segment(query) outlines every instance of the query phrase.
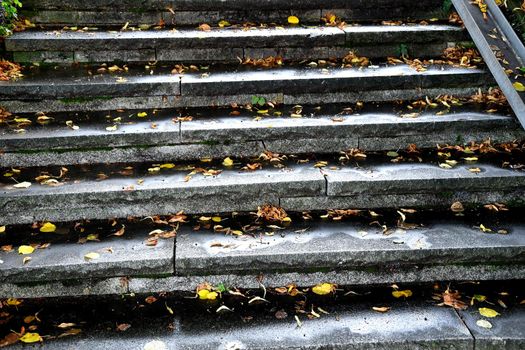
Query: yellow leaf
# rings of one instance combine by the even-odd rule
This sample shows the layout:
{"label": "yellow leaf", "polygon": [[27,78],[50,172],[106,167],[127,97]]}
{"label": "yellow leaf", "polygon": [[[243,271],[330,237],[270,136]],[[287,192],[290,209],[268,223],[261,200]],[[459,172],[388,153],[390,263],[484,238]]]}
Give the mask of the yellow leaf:
{"label": "yellow leaf", "polygon": [[513,82],[513,85],[516,90],[516,91],[521,92],[525,92],[525,85],[519,82],[515,82],[514,84]]}
{"label": "yellow leaf", "polygon": [[232,25],[227,21],[225,20],[220,20],[222,21],[219,21],[218,26],[221,28],[227,27]]}
{"label": "yellow leaf", "polygon": [[217,298],[218,294],[217,292],[213,292],[206,289],[203,289],[198,292],[199,299],[204,300],[214,300]]}
{"label": "yellow leaf", "polygon": [[335,285],[328,283],[324,283],[316,285],[312,288],[312,292],[318,295],[326,295],[332,293],[335,289],[336,288]]}
{"label": "yellow leaf", "polygon": [[56,225],[52,224],[54,223],[46,222],[40,228],[40,232],[47,233],[54,232],[56,229]]}
{"label": "yellow leaf", "polygon": [[468,157],[464,158],[465,161],[470,162],[474,162],[478,161],[478,158],[476,157]]}
{"label": "yellow leaf", "polygon": [[482,224],[481,223],[479,227],[481,231],[486,233],[491,232],[493,231],[491,229],[486,227]]}
{"label": "yellow leaf", "polygon": [[6,231],[6,226],[0,226],[0,234],[3,233],[7,232]]}
{"label": "yellow leaf", "polygon": [[112,125],[114,126],[110,126],[106,127],[106,130],[109,131],[116,131],[117,129],[117,125]]}
{"label": "yellow leaf", "polygon": [[19,247],[18,252],[20,254],[25,255],[33,253],[35,249],[31,246],[27,245],[23,245]]}
{"label": "yellow leaf", "polygon": [[488,308],[479,308],[479,312],[482,316],[490,318],[493,318],[498,316],[501,314],[496,311],[492,309]]}
{"label": "yellow leaf", "polygon": [[140,112],[136,115],[141,118],[147,117],[148,113],[147,115],[147,112]]}
{"label": "yellow leaf", "polygon": [[223,165],[227,167],[229,167],[233,166],[234,163],[232,159],[228,157],[223,160]]}
{"label": "yellow leaf", "polygon": [[8,304],[6,305],[13,306],[17,306],[23,303],[22,302],[22,301],[18,299],[14,298],[11,298],[7,299],[6,303]]}
{"label": "yellow leaf", "polygon": [[299,22],[300,22],[298,17],[294,16],[289,16],[288,18],[288,22],[289,24],[293,24],[294,25],[299,24]]}
{"label": "yellow leaf", "polygon": [[27,182],[23,182],[13,185],[14,188],[29,188],[31,185],[31,183],[26,181]]}
{"label": "yellow leaf", "polygon": [[292,222],[292,220],[290,217],[286,217],[282,219],[283,224],[285,222],[290,223],[288,222]]}
{"label": "yellow leaf", "polygon": [[32,343],[41,342],[42,340],[41,336],[37,333],[27,333],[18,339],[22,342],[27,343]]}
{"label": "yellow leaf", "polygon": [[222,218],[217,216],[213,217],[212,216],[212,221],[218,223],[222,221]]}
{"label": "yellow leaf", "polygon": [[100,256],[101,255],[95,252],[92,252],[87,254],[83,257],[87,260],[91,260],[98,259]]}
{"label": "yellow leaf", "polygon": [[171,163],[168,163],[160,165],[160,168],[163,169],[171,169],[175,167],[175,164]]}
{"label": "yellow leaf", "polygon": [[392,295],[396,298],[400,298],[402,297],[407,298],[411,296],[413,294],[411,290],[404,290],[400,291],[392,291]]}

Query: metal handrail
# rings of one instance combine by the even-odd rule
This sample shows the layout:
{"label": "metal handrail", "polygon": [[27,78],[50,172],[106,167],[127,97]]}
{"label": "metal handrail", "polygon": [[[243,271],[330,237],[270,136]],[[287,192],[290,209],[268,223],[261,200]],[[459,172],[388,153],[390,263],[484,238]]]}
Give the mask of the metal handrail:
{"label": "metal handrail", "polygon": [[[513,84],[517,82],[525,85],[525,78],[519,68],[523,67],[525,60],[525,47],[494,0],[485,0],[487,11],[485,16],[476,4],[472,4],[470,0],[452,0],[454,6],[471,36],[486,64],[514,112],[521,125],[525,130],[525,92],[518,92]],[[514,73],[509,77],[509,70]]]}

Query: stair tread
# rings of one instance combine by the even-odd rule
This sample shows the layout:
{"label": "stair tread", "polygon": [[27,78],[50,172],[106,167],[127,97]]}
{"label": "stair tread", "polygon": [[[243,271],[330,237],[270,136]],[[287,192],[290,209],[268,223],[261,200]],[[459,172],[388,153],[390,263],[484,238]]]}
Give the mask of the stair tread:
{"label": "stair tread", "polygon": [[365,25],[363,26],[348,26],[342,29],[335,27],[294,27],[241,29],[231,28],[216,29],[209,31],[203,31],[194,29],[133,31],[89,31],[85,32],[51,31],[30,31],[18,32],[6,39],[6,50],[11,51],[26,51],[49,50],[62,51],[95,50],[123,50],[156,49],[161,50],[187,48],[209,48],[216,46],[221,48],[230,47],[238,48],[269,47],[273,48],[282,47],[343,46],[347,43],[353,45],[376,42],[386,43],[390,42],[397,43],[415,42],[426,43],[433,41],[446,42],[460,40],[467,38],[463,29],[459,27],[450,25],[403,25],[397,26],[375,25]]}
{"label": "stair tread", "polygon": [[[431,112],[424,112],[415,118],[404,118],[397,114],[367,112],[349,115],[327,114],[321,112],[317,115],[298,118],[265,116],[260,119],[255,119],[260,116],[253,112],[242,111],[240,116],[230,116],[227,111],[209,110],[196,112],[202,114],[189,121],[173,122],[173,111],[158,111],[154,115],[148,111],[149,119],[136,117],[136,113],[126,111],[117,115],[130,116],[120,124],[92,121],[74,123],[79,126],[79,130],[73,130],[64,123],[41,126],[33,126],[25,127],[26,133],[17,133],[5,128],[0,130],[0,147],[6,152],[14,152],[26,150],[41,150],[131,146],[136,145],[155,145],[182,144],[196,142],[229,140],[242,141],[277,139],[286,136],[290,139],[302,139],[315,138],[322,134],[326,138],[341,138],[350,137],[348,132],[352,131],[352,136],[392,136],[424,134],[432,130],[441,131],[447,129],[459,132],[466,129],[494,131],[495,126],[514,128],[514,117],[489,113],[461,111],[444,115],[437,115]],[[116,130],[109,131],[105,128],[117,125]],[[483,129],[480,124],[487,125]]]}
{"label": "stair tread", "polygon": [[[305,314],[298,316],[301,321],[301,327],[292,315],[280,320],[269,312],[254,313],[249,321],[239,322],[238,312],[218,316],[211,313],[191,311],[177,312],[174,316],[151,318],[147,317],[131,319],[132,328],[125,333],[115,331],[114,326],[103,328],[98,325],[85,329],[78,335],[47,340],[39,347],[46,349],[86,349],[99,350],[124,348],[133,350],[152,349],[248,349],[283,349],[298,348],[312,350],[324,349],[336,346],[343,348],[403,348],[408,349],[424,347],[447,348],[451,347],[469,349],[473,347],[475,341],[479,347],[492,341],[502,344],[508,338],[497,336],[504,335],[504,331],[500,331],[500,325],[508,325],[519,333],[520,344],[523,344],[523,335],[518,326],[525,316],[520,308],[501,319],[499,317],[491,321],[495,326],[486,340],[475,340],[471,334],[454,309],[441,307],[419,300],[410,303],[404,302],[391,302],[392,308],[388,313],[381,313],[371,310],[375,305],[369,302],[354,302],[344,305],[322,305],[328,314],[323,314],[320,318],[308,319]],[[28,348],[21,343],[11,347],[17,349]]]}
{"label": "stair tread", "polygon": [[484,69],[475,69],[438,66],[431,66],[425,71],[418,71],[406,65],[392,66],[373,66],[361,69],[355,68],[311,69],[299,67],[261,70],[239,67],[234,71],[217,67],[203,73],[172,74],[161,68],[155,69],[153,74],[139,67],[130,68],[128,73],[105,74],[89,76],[84,69],[35,70],[19,81],[0,82],[0,97],[5,108],[13,113],[120,109],[229,106],[233,103],[242,104],[250,103],[254,95],[263,96],[267,100],[285,104],[348,103],[356,102],[407,100],[448,94],[460,97],[470,95],[492,83],[490,75]]}
{"label": "stair tread", "polygon": [[[152,228],[129,225],[124,237],[102,238],[100,242],[75,243],[53,243],[45,249],[37,249],[28,263],[22,265],[22,257],[15,252],[0,252],[0,278],[4,285],[0,290],[0,296],[23,297],[47,297],[61,294],[73,296],[84,290],[93,295],[116,294],[128,290],[134,293],[149,293],[165,291],[191,291],[196,285],[205,281],[223,283],[236,287],[256,288],[256,275],[264,273],[267,288],[289,283],[305,286],[318,283],[320,279],[341,285],[386,284],[391,282],[412,283],[439,279],[454,280],[491,280],[523,278],[525,227],[522,223],[511,221],[501,224],[508,234],[487,234],[467,221],[433,220],[416,229],[394,229],[390,235],[383,235],[382,230],[358,223],[304,223],[280,230],[273,236],[254,237],[247,235],[236,237],[205,231],[193,232],[191,227],[184,225],[178,230],[176,244],[173,239],[159,239],[156,247],[145,247],[145,240]],[[75,280],[70,290],[59,291],[53,286]],[[86,262],[84,255],[93,252],[100,252],[100,258]],[[120,277],[128,278],[129,285],[122,285]]]}
{"label": "stair tread", "polygon": [[[444,169],[432,164],[404,164],[370,165],[361,168],[343,167],[338,176],[334,171],[323,170],[329,175],[325,178],[322,171],[310,165],[295,165],[282,169],[268,169],[252,172],[233,170],[226,170],[215,176],[194,175],[189,181],[186,177],[189,171],[176,171],[168,170],[159,175],[150,175],[146,172],[130,177],[112,177],[103,181],[83,177],[70,177],[66,183],[56,187],[37,185],[24,189],[18,189],[4,183],[0,194],[0,202],[5,214],[2,224],[29,223],[40,220],[67,221],[79,219],[103,219],[113,217],[164,215],[184,210],[188,214],[217,212],[250,211],[265,203],[279,204],[289,210],[298,211],[350,207],[379,207],[368,202],[380,201],[390,196],[398,196],[405,199],[389,200],[381,205],[418,206],[431,204],[430,196],[436,196],[442,205],[450,205],[454,200],[454,193],[465,197],[465,203],[500,201],[497,196],[503,195],[518,199],[525,183],[525,172],[500,168],[489,164],[476,163],[475,167],[481,170],[480,174],[469,171],[472,166],[462,164],[452,169]],[[337,205],[341,200],[355,204]],[[302,205],[307,205],[308,209],[295,209]],[[452,193],[451,197],[441,193]],[[404,201],[414,201],[413,205]],[[486,193],[495,193],[492,197]]]}
{"label": "stair tread", "polygon": [[[42,238],[42,243],[52,243],[49,247],[42,249],[37,249],[30,255],[31,261],[26,264],[22,263],[23,257],[17,253],[16,248],[11,252],[0,252],[0,277],[3,282],[45,282],[68,279],[99,278],[134,276],[156,276],[173,274],[174,239],[159,239],[155,246],[147,246],[146,241],[149,232],[154,229],[128,227],[123,237],[111,237],[104,238],[99,241],[89,241],[83,245],[76,242],[55,242]],[[98,253],[100,257],[89,261],[84,256],[93,252]],[[30,241],[39,241],[38,236]]]}
{"label": "stair tread", "polygon": [[240,274],[276,271],[282,272],[324,270],[347,270],[377,267],[388,270],[392,267],[399,268],[411,265],[447,265],[468,264],[504,261],[511,263],[524,262],[523,248],[525,244],[525,225],[519,224],[507,223],[509,235],[497,235],[484,233],[478,228],[462,222],[444,222],[436,221],[413,230],[395,229],[388,235],[384,235],[381,228],[373,228],[366,224],[332,223],[307,223],[278,231],[272,236],[260,235],[239,237],[223,235],[207,231],[194,232],[189,228],[180,229],[177,238],[175,264],[176,274],[181,276],[222,274],[226,271]]}

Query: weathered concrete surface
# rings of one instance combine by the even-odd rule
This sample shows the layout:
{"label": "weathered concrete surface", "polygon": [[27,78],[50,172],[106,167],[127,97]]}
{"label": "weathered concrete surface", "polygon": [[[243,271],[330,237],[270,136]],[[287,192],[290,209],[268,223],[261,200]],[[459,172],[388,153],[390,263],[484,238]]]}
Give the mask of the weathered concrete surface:
{"label": "weathered concrete surface", "polygon": [[144,176],[142,185],[137,183],[138,178],[111,178],[102,182],[90,180],[82,180],[78,183],[71,182],[59,187],[47,187],[35,185],[25,190],[19,190],[5,185],[0,192],[0,206],[4,215],[2,219],[3,224],[13,224],[30,223],[41,220],[60,221],[68,221],[80,219],[102,219],[116,217],[160,215],[183,211],[188,214],[200,213],[243,211],[251,211],[266,203],[278,203],[281,196],[309,196],[322,194],[325,190],[325,179],[319,171],[310,166],[294,166],[290,168],[266,170],[254,172],[227,170],[216,176],[205,176],[198,174],[188,181],[184,180],[188,172],[166,172],[160,175]]}
{"label": "weathered concrete surface", "polygon": [[[280,0],[180,0],[176,1],[168,0],[146,0],[141,2],[141,7],[138,9],[164,9],[169,7],[175,10],[215,10],[219,9],[230,10],[243,10],[247,8],[270,9],[275,10],[295,8],[301,9],[322,8],[378,8],[391,9],[397,7],[419,8],[428,7],[434,8],[441,6],[441,2],[437,0],[423,0],[415,3],[410,0],[400,0],[396,2],[396,6],[392,6],[392,2],[388,0],[375,0],[371,1],[367,0],[313,0],[306,2],[302,0],[291,0],[284,3]],[[137,6],[136,0],[96,0],[88,2],[81,0],[26,0],[25,7],[33,9],[88,10],[109,9],[126,9],[133,8]]]}
{"label": "weathered concrete surface", "polygon": [[[1,283],[42,282],[50,282],[60,280],[75,280],[99,278],[109,279],[113,277],[130,276],[157,276],[173,274],[174,244],[174,239],[159,239],[157,246],[149,246],[145,244],[149,231],[144,230],[140,232],[126,232],[125,236],[106,239],[79,244],[74,242],[66,243],[52,243],[47,249],[36,249],[28,263],[23,263],[23,256],[19,255],[16,250],[9,252],[0,252],[0,278]],[[99,253],[100,258],[88,261],[84,257],[85,255],[94,252]]]}
{"label": "weathered concrete surface", "polygon": [[433,67],[424,72],[418,72],[405,65],[359,69],[354,68],[325,70],[319,69],[278,69],[258,71],[211,73],[204,77],[200,74],[186,74],[181,77],[181,92],[183,96],[208,95],[215,96],[223,94],[226,90],[231,94],[239,94],[244,93],[260,94],[280,92],[288,94],[295,94],[337,92],[379,90],[390,90],[444,87],[451,88],[473,86],[482,86],[487,83],[487,75],[483,70],[442,67]]}
{"label": "weathered concrete surface", "polygon": [[[142,97],[123,97],[108,99],[99,99],[95,98],[77,101],[73,100],[63,100],[49,99],[26,101],[13,99],[0,101],[0,105],[13,113],[63,112],[84,111],[102,111],[120,109],[164,109],[180,107],[222,107],[229,106],[233,103],[240,105],[251,103],[254,93],[225,95],[223,90],[221,94],[214,96],[193,96],[189,95],[181,96],[150,96],[146,98]],[[397,90],[382,90],[339,92],[310,93],[289,95],[281,92],[257,94],[262,97],[277,104],[296,105],[340,103],[373,102],[390,102],[398,100],[414,100],[427,97],[434,98],[444,94],[449,94],[459,97],[469,97],[478,92],[481,86],[469,86],[471,87],[446,88],[448,87],[426,89],[416,88]],[[486,84],[491,84],[492,79],[487,76]]]}
{"label": "weathered concrete surface", "polygon": [[[474,281],[521,280],[525,278],[525,268],[524,264],[502,265],[489,265],[485,264],[471,265],[458,265],[412,266],[406,266],[384,270],[371,269],[324,272],[276,273],[264,274],[263,282],[266,288],[282,287],[294,283],[301,287],[309,287],[326,281],[340,285],[355,285],[359,286],[382,285],[387,285],[395,283],[428,283],[438,281]],[[260,288],[259,279],[261,274],[238,275],[227,274],[200,276],[182,276],[151,278],[111,278],[107,280],[93,280],[89,279],[65,281],[37,285],[31,284],[18,284],[6,283],[0,284],[0,297],[31,298],[59,297],[89,295],[105,295],[126,293],[147,294],[165,292],[194,292],[197,285],[207,282],[213,285],[224,284],[231,287],[251,289]]]}
{"label": "weathered concrete surface", "polygon": [[460,139],[466,141],[481,141],[488,138],[500,142],[508,142],[525,137],[525,133],[518,128],[512,117],[467,112],[440,116],[425,113],[417,118],[402,118],[393,114],[366,113],[348,116],[340,116],[325,114],[314,117],[293,118],[287,117],[266,117],[254,120],[252,112],[236,117],[210,110],[191,121],[173,123],[170,113],[162,113],[154,119],[155,129],[150,121],[123,122],[115,131],[106,131],[107,123],[93,122],[86,125],[80,123],[78,130],[73,130],[63,124],[31,127],[24,133],[15,133],[5,129],[0,131],[0,147],[5,151],[0,157],[0,167],[33,166],[128,162],[169,161],[199,159],[205,157],[248,157],[257,156],[266,148],[274,152],[287,154],[300,153],[334,153],[353,148],[359,148],[369,151],[403,149],[414,142],[419,147],[433,147],[437,144],[454,144]]}
{"label": "weathered concrete surface", "polygon": [[449,208],[453,202],[458,201],[466,205],[473,205],[475,206],[498,202],[507,203],[513,207],[521,207],[525,205],[525,191],[523,187],[514,190],[510,189],[505,191],[475,191],[471,192],[459,191],[447,191],[446,186],[440,192],[412,193],[395,194],[381,193],[376,193],[347,196],[297,197],[299,198],[281,198],[280,205],[290,211],[320,210],[348,208],[358,209],[381,208],[392,208],[392,209],[404,207],[431,208]]}
{"label": "weathered concrete surface", "polygon": [[31,283],[28,285],[20,284],[4,283],[0,284],[0,298],[28,298],[49,297],[54,298],[63,297],[116,295],[129,293],[128,280],[125,276],[120,278],[96,279],[68,280],[46,283]]}
{"label": "weathered concrete surface", "polygon": [[[378,285],[386,285],[396,283],[422,283],[440,281],[486,281],[509,280],[520,280],[525,278],[525,268],[523,264],[509,265],[492,265],[488,264],[466,265],[404,266],[400,268],[351,270],[322,272],[268,273],[264,275],[263,283],[266,288],[282,287],[294,283],[299,286],[306,287],[325,282],[335,283],[339,285],[357,285],[361,286]],[[165,278],[151,279],[132,278],[129,282],[130,291],[136,293],[147,293],[167,291],[195,291],[195,287],[206,282],[212,285],[223,284],[240,288],[255,289],[260,287],[258,280],[260,273],[241,275],[226,274],[201,276],[178,276]],[[30,294],[30,290],[23,291]]]}
{"label": "weathered concrete surface", "polygon": [[[327,179],[327,196],[350,196],[364,194],[371,194],[430,193],[435,193],[451,191],[481,191],[525,188],[525,171],[514,171],[478,162],[469,164],[461,164],[451,169],[445,169],[432,164],[392,164],[364,166],[359,168],[353,167],[342,167],[337,170],[327,169],[323,170]],[[481,168],[481,173],[475,173],[468,170],[472,168]]]}
{"label": "weathered concrete surface", "polygon": [[[504,349],[507,350],[519,350],[525,348],[525,332],[524,328],[525,312],[525,308],[521,305],[507,309],[503,309],[498,306],[490,305],[477,304],[476,306],[464,311],[459,311],[461,318],[469,329],[475,340],[475,349],[482,350]],[[485,318],[479,314],[478,307],[489,307],[497,310],[501,315],[495,318]],[[476,323],[479,319],[484,319],[488,321],[493,325],[491,329],[479,327]]]}
{"label": "weathered concrete surface", "polygon": [[[212,314],[181,312],[170,318],[150,319],[131,319],[133,333],[86,328],[79,336],[48,340],[37,348],[64,350],[73,348],[78,349],[103,350],[117,348],[123,348],[133,350],[143,350],[148,343],[155,341],[159,350],[192,349],[217,349],[221,350],[242,349],[305,349],[310,350],[333,349],[397,349],[404,350],[425,348],[459,350],[473,349],[473,340],[468,330],[453,310],[419,302],[409,306],[399,303],[392,304],[392,310],[383,314],[373,311],[372,304],[357,304],[350,306],[324,306],[329,314],[314,320],[302,319],[302,327],[297,327],[297,322],[290,316],[280,321],[271,315],[256,314],[249,322],[238,322],[238,314],[216,316]],[[25,349],[29,346],[16,344],[13,349]]]}
{"label": "weathered concrete surface", "polygon": [[248,236],[235,237],[208,232],[195,232],[190,229],[178,232],[175,265],[177,276],[219,274],[225,271],[240,274],[276,271],[280,272],[354,269],[370,267],[381,269],[400,268],[407,265],[483,264],[489,262],[493,264],[500,262],[525,263],[525,225],[509,225],[509,235],[497,235],[484,233],[478,228],[456,222],[454,223],[435,223],[423,228],[412,230],[397,229],[388,235],[383,235],[382,230],[373,228],[368,225],[336,224],[326,223],[305,225],[306,232],[295,233],[299,228],[275,232],[274,236],[268,236],[261,232],[254,237]]}
{"label": "weathered concrete surface", "polygon": [[92,149],[88,150],[46,151],[29,154],[21,153],[5,153],[0,156],[0,167],[30,167],[58,165],[63,166],[75,164],[91,164],[149,162],[169,162],[176,161],[193,160],[205,158],[219,158],[234,157],[245,158],[256,157],[263,153],[265,148],[262,142],[241,142],[227,145],[221,144],[213,145],[203,144],[186,144],[182,145],[118,148],[94,150]]}
{"label": "weathered concrete surface", "polygon": [[[214,47],[229,48],[258,47],[331,46],[340,46],[345,44],[345,31],[335,27],[300,28],[282,29],[257,29],[252,30],[232,29],[225,28],[206,32],[194,29],[187,30],[137,31],[111,32],[98,31],[94,32],[65,32],[59,33],[47,31],[35,31],[19,32],[6,40],[6,51],[31,51],[35,50],[70,51],[130,50],[153,49],[170,50],[184,48],[210,48]],[[446,27],[441,30],[443,36],[448,33],[455,35],[463,31]],[[357,37],[365,36],[369,39],[379,30],[368,32],[360,30],[361,35],[353,34]],[[422,27],[420,33],[422,37],[427,33],[434,35],[440,30],[425,31]],[[404,34],[400,31],[395,31],[400,35]],[[391,39],[395,41],[394,33]]]}

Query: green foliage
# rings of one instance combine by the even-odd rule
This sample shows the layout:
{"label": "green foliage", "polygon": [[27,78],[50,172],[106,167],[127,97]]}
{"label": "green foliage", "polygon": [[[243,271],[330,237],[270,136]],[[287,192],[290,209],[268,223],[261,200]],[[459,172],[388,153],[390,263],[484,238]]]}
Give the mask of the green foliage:
{"label": "green foliage", "polygon": [[264,97],[256,96],[252,96],[252,105],[258,105],[262,107],[263,106],[266,104],[266,99]]}
{"label": "green foliage", "polygon": [[18,18],[17,15],[18,8],[22,7],[22,3],[18,0],[1,0],[0,13],[0,36],[6,36],[10,34],[13,28],[13,22]]}
{"label": "green foliage", "polygon": [[445,14],[449,14],[451,12],[453,5],[451,0],[444,0],[442,7],[442,9]]}

